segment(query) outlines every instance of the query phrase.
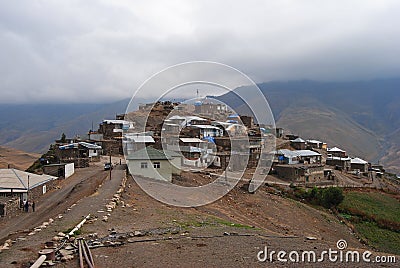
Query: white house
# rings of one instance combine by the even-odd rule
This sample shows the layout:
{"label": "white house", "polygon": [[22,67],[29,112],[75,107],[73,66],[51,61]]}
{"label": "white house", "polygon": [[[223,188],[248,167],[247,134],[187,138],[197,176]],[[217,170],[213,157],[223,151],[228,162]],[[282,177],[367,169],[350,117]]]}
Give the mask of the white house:
{"label": "white house", "polygon": [[127,158],[129,171],[134,177],[135,175],[159,180],[172,181],[172,174],[180,174],[181,160],[181,155],[177,153],[171,152],[164,152],[156,149],[150,146],[147,147],[129,154]]}

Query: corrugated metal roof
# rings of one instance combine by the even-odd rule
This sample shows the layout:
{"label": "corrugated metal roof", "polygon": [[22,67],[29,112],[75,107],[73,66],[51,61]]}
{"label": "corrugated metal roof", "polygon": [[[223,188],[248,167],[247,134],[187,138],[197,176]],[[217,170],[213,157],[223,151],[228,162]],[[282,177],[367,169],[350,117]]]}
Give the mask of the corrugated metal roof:
{"label": "corrugated metal roof", "polygon": [[204,129],[214,129],[221,130],[221,129],[215,126],[209,125],[192,125],[192,127],[194,127]]}
{"label": "corrugated metal roof", "polygon": [[297,150],[293,151],[286,149],[283,149],[276,151],[273,153],[280,155],[284,155],[284,156],[289,158],[298,157],[317,156],[321,156],[322,155],[318,153],[310,150]]}
{"label": "corrugated metal roof", "polygon": [[347,161],[351,161],[351,158],[347,157],[328,157],[327,160],[334,160]]}
{"label": "corrugated metal roof", "polygon": [[102,147],[98,145],[85,142],[79,142],[79,146],[80,145],[89,149],[99,150],[103,148]]}
{"label": "corrugated metal roof", "polygon": [[305,143],[305,140],[301,139],[302,138],[298,138],[294,140],[291,140],[291,142],[296,143]]}
{"label": "corrugated metal roof", "polygon": [[57,179],[57,177],[46,175],[39,175],[22,171],[15,169],[0,169],[0,188],[1,192],[8,190],[12,189],[15,190],[26,191],[28,187],[28,175],[29,177],[29,188],[31,189],[43,184],[47,182],[52,180]]}
{"label": "corrugated metal roof", "polygon": [[326,151],[330,152],[345,152],[345,151],[337,147],[333,147],[335,148],[331,148]]}
{"label": "corrugated metal roof", "polygon": [[322,143],[323,145],[323,142],[316,140],[311,139],[306,141],[309,143],[319,144]]}
{"label": "corrugated metal roof", "polygon": [[204,142],[204,141],[198,138],[180,138],[180,140],[184,143],[199,143]]}
{"label": "corrugated metal roof", "polygon": [[351,159],[351,164],[368,164],[368,162],[362,159],[356,157],[356,158]]}
{"label": "corrugated metal roof", "polygon": [[128,155],[127,159],[130,160],[169,160],[173,157],[172,156],[165,153],[150,146],[147,147],[142,149],[132,153],[133,154]]}
{"label": "corrugated metal roof", "polygon": [[137,143],[155,143],[155,141],[152,136],[129,136],[129,139],[134,142]]}
{"label": "corrugated metal roof", "polygon": [[102,123],[113,124],[121,124],[128,125],[131,123],[128,121],[122,120],[118,120],[110,119],[112,120],[106,119],[102,121],[104,122]]}

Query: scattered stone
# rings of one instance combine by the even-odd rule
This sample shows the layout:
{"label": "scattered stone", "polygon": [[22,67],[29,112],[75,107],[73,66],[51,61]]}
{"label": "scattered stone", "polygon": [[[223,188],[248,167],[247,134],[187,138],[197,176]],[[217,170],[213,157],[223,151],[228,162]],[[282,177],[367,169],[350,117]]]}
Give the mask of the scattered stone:
{"label": "scattered stone", "polygon": [[140,237],[145,235],[143,233],[139,231],[135,231],[134,234],[135,237]]}
{"label": "scattered stone", "polygon": [[67,256],[63,256],[61,259],[62,262],[66,262],[70,260],[73,260],[74,258],[74,256],[72,255],[65,255]]}
{"label": "scattered stone", "polygon": [[108,241],[108,240],[104,242],[104,245],[108,246],[113,245],[113,242],[112,241]]}
{"label": "scattered stone", "polygon": [[54,236],[52,239],[52,241],[56,241],[56,242],[61,240],[63,239],[58,236]]}
{"label": "scattered stone", "polygon": [[71,255],[74,253],[72,251],[64,249],[60,249],[59,251],[62,256],[66,256]]}
{"label": "scattered stone", "polygon": [[67,235],[65,233],[61,232],[60,232],[56,235],[60,237],[64,237]]}
{"label": "scattered stone", "polygon": [[103,216],[103,217],[102,221],[107,222],[108,220],[108,216]]}
{"label": "scattered stone", "polygon": [[27,234],[29,235],[27,236],[32,236],[37,232],[31,232]]}
{"label": "scattered stone", "polygon": [[228,232],[224,232],[223,236],[224,235],[225,236],[229,236],[231,234]]}
{"label": "scattered stone", "polygon": [[94,246],[102,246],[103,244],[101,242],[97,241],[93,241],[92,244]]}
{"label": "scattered stone", "polygon": [[171,231],[171,234],[178,234],[179,232],[179,230],[177,229],[175,229]]}
{"label": "scattered stone", "polygon": [[91,233],[93,234],[89,234],[88,237],[91,238],[97,238],[98,236],[98,234],[96,233]]}
{"label": "scattered stone", "polygon": [[308,240],[319,240],[315,237],[310,236],[305,238]]}
{"label": "scattered stone", "polygon": [[47,260],[49,261],[45,261],[44,264],[49,267],[54,266],[57,264],[55,263],[51,260]]}

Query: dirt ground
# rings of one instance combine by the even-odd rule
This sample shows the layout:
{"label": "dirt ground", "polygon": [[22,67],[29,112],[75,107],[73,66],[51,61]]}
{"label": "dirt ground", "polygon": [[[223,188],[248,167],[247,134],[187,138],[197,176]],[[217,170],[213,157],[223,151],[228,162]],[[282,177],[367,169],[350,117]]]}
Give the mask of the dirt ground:
{"label": "dirt ground", "polygon": [[[244,182],[240,182],[233,190],[220,200],[206,206],[195,208],[182,208],[170,206],[156,201],[144,192],[129,175],[117,207],[110,212],[107,221],[101,220],[107,212],[103,209],[121,185],[125,172],[121,166],[113,170],[113,179],[109,180],[105,171],[99,165],[86,169],[80,169],[74,176],[67,180],[58,192],[50,193],[41,203],[37,210],[47,213],[20,217],[3,223],[0,232],[0,237],[18,240],[11,248],[0,253],[0,267],[28,267],[37,257],[37,252],[59,232],[71,228],[90,212],[94,220],[84,225],[79,236],[85,238],[91,246],[100,245],[92,250],[96,267],[253,267],[286,267],[289,263],[281,263],[275,259],[273,263],[257,261],[257,254],[267,246],[269,250],[302,251],[313,250],[319,253],[330,248],[335,249],[338,240],[343,239],[347,241],[348,249],[372,250],[360,242],[343,223],[339,222],[329,211],[321,211],[301,203],[267,192],[266,187],[261,187],[255,194],[250,194],[245,190]],[[32,236],[27,236],[28,230],[6,236],[9,232],[39,225],[50,217],[54,217],[55,222]],[[180,183],[188,186],[205,184],[209,178],[196,174],[187,173],[182,176]],[[79,267],[76,255],[74,259],[67,262],[58,263],[56,267]],[[341,267],[366,267],[366,263],[354,264],[339,263]],[[317,267],[338,267],[326,261]],[[300,263],[298,267],[315,267],[316,264]]]}

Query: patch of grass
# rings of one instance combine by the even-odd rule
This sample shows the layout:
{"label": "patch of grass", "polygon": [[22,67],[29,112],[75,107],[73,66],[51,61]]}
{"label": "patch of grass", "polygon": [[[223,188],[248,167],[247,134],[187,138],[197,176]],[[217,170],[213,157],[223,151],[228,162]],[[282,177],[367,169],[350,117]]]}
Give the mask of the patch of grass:
{"label": "patch of grass", "polygon": [[345,194],[345,198],[338,208],[340,212],[347,214],[358,216],[366,220],[372,221],[376,222],[379,226],[396,231],[400,231],[400,202],[395,198],[389,195],[382,193],[374,192],[370,193],[356,192],[349,192]]}
{"label": "patch of grass", "polygon": [[181,228],[186,229],[196,227],[207,227],[205,226],[213,227],[217,227],[222,225],[237,228],[251,229],[255,229],[255,228],[251,226],[238,223],[231,222],[229,221],[214,217],[208,217],[207,219],[203,220],[196,219],[185,221],[177,222],[177,223]]}
{"label": "patch of grass", "polygon": [[345,193],[345,197],[343,201],[338,207],[341,216],[349,221],[353,224],[358,235],[366,241],[372,246],[379,250],[384,251],[389,253],[400,254],[400,202],[392,196],[381,192],[361,192],[351,191]]}
{"label": "patch of grass", "polygon": [[215,222],[221,225],[222,225],[238,228],[251,229],[255,229],[254,227],[247,225],[236,223],[235,223],[228,221],[220,219],[215,219]]}
{"label": "patch of grass", "polygon": [[368,244],[379,250],[395,254],[400,255],[400,233],[379,227],[376,223],[372,222],[368,222],[364,222],[356,223],[355,226],[356,230],[364,240],[368,241]]}
{"label": "patch of grass", "polygon": [[[77,235],[81,235],[82,233],[81,229],[80,229],[76,231],[75,231],[73,235],[76,236]],[[67,234],[71,232],[74,228],[75,227],[72,227],[67,230],[63,232],[66,234]]]}

